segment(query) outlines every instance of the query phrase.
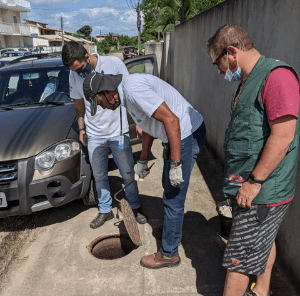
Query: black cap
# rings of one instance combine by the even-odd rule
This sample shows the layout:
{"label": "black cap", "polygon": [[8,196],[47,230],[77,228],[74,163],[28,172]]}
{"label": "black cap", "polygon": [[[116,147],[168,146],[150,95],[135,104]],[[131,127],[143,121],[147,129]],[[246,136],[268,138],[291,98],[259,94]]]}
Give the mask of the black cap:
{"label": "black cap", "polygon": [[97,111],[97,103],[96,94],[97,94],[104,91],[112,91],[116,89],[121,82],[122,80],[122,74],[113,75],[111,74],[106,74],[100,73],[93,71],[92,73],[88,74],[84,81],[83,86],[84,95],[87,100],[91,103],[91,114],[93,117],[96,113]]}

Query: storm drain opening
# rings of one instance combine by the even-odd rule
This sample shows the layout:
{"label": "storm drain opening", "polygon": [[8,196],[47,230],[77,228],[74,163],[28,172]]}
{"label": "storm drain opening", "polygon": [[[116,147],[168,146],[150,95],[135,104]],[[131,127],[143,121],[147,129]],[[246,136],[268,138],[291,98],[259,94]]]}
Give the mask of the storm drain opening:
{"label": "storm drain opening", "polygon": [[108,260],[118,259],[123,257],[127,255],[133,251],[133,250],[138,248],[138,246],[134,244],[128,235],[124,234],[117,234],[113,235],[99,237],[93,241],[91,243],[88,247],[90,254],[95,257],[99,259]]}

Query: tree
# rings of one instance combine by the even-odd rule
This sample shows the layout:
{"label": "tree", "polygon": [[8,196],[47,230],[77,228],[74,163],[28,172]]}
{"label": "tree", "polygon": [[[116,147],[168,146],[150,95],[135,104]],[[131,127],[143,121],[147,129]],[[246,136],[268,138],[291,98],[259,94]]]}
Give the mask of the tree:
{"label": "tree", "polygon": [[90,36],[90,35],[92,31],[92,27],[88,26],[90,25],[86,25],[84,26],[78,30],[77,29],[77,34],[81,34],[85,36],[85,37]]}
{"label": "tree", "polygon": [[105,36],[105,38],[106,42],[111,46],[109,47],[115,46],[117,45],[117,41],[113,40],[112,33],[108,33],[110,34],[107,36]]}
{"label": "tree", "polygon": [[143,43],[152,39],[157,41],[157,34],[159,28],[162,33],[162,35],[174,28],[176,20],[182,23],[191,18],[220,3],[224,0],[144,0],[141,6],[143,12],[144,18],[144,28],[142,34],[141,33]]}

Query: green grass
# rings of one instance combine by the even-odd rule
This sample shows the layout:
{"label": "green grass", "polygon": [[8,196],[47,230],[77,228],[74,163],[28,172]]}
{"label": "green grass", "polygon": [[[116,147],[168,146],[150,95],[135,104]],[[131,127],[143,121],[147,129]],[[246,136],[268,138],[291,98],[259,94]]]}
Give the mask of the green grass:
{"label": "green grass", "polygon": [[140,73],[145,73],[145,65],[139,65],[134,67],[130,69],[129,70],[129,74]]}
{"label": "green grass", "polygon": [[111,53],[121,52],[123,51],[119,49],[115,49],[110,52]]}

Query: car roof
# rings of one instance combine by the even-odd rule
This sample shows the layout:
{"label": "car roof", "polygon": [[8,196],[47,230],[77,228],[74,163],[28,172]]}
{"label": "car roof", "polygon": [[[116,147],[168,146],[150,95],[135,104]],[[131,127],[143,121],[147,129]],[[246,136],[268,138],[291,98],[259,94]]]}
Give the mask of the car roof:
{"label": "car roof", "polygon": [[9,50],[9,51],[4,52],[6,53],[22,53],[25,51],[18,51]]}
{"label": "car roof", "polygon": [[26,69],[30,68],[31,69],[36,68],[40,69],[41,68],[62,67],[65,67],[62,62],[62,59],[57,57],[53,58],[49,58],[49,57],[46,58],[34,59],[30,56],[27,57],[31,59],[27,61],[26,60],[22,60],[19,62],[12,64],[7,65],[1,68],[0,67],[0,72],[5,71],[9,71]]}
{"label": "car roof", "polygon": [[0,59],[0,62],[7,61],[11,61],[19,58],[22,56],[12,56],[8,57],[4,57]]}

